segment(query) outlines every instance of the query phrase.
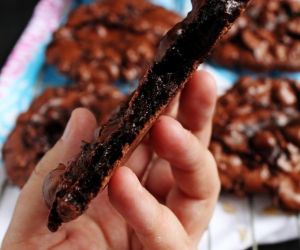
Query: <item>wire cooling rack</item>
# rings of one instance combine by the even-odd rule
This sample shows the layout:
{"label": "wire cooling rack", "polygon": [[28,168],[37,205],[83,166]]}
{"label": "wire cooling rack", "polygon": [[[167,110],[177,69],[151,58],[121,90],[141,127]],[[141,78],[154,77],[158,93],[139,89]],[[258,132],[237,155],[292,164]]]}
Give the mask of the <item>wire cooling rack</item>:
{"label": "wire cooling rack", "polygon": [[[240,226],[236,223],[231,224],[227,223],[228,229],[224,229],[216,234],[216,227],[222,223],[224,218],[221,217],[215,214],[209,227],[205,235],[202,239],[199,250],[216,250],[220,249],[229,250],[238,250],[247,249],[258,250],[260,249],[259,245],[266,244],[272,244],[298,239],[299,243],[297,244],[300,250],[300,215],[298,214],[293,215],[289,214],[285,214],[281,211],[272,206],[268,206],[268,202],[264,204],[266,205],[264,218],[258,214],[256,207],[262,200],[250,197],[239,201],[245,205],[243,212],[245,218],[239,223],[244,224],[246,220],[246,226]],[[266,231],[273,231],[269,229],[264,230],[266,239],[263,239],[262,231],[263,231],[261,220],[268,218],[270,220],[272,216],[274,221],[270,224],[276,224],[276,220],[280,220],[280,216],[286,217],[287,221],[286,225],[281,224],[279,229],[273,233]],[[221,207],[229,213],[234,213],[234,206],[229,205],[228,199],[224,200],[222,195],[218,203],[217,207]],[[280,236],[281,231],[285,233],[285,236]],[[236,238],[232,237],[234,233],[238,235]],[[232,240],[231,244],[227,243],[231,240]],[[289,236],[286,235],[290,232]],[[226,238],[230,238],[226,241]],[[239,240],[236,239],[238,236]]]}

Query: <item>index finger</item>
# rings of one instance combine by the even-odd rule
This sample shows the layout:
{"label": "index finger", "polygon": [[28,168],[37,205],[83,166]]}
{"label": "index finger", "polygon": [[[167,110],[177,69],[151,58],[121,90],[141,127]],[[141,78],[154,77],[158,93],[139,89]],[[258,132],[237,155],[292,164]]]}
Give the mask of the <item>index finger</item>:
{"label": "index finger", "polygon": [[156,153],[170,163],[175,180],[175,183],[167,197],[167,204],[177,216],[190,234],[198,236],[205,229],[212,214],[213,209],[219,193],[220,185],[216,164],[212,156],[205,146],[190,132],[181,126],[179,122],[170,117],[164,116],[159,119],[152,129],[151,134],[153,143]]}
{"label": "index finger", "polygon": [[214,78],[207,72],[203,71],[199,71],[194,74],[186,85],[181,94],[178,115],[178,119],[181,124],[187,129],[191,131],[202,141],[203,145],[208,146],[210,140],[211,132],[211,125],[216,102],[216,84]]}

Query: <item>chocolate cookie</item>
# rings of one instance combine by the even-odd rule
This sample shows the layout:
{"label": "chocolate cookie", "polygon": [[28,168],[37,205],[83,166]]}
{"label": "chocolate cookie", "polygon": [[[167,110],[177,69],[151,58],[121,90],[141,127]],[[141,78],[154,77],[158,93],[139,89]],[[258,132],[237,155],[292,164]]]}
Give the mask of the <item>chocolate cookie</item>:
{"label": "chocolate cookie", "polygon": [[229,67],[254,70],[259,72],[276,70],[291,71],[300,71],[300,2],[293,0],[254,0],[244,15],[239,18],[228,34],[216,48],[212,56],[214,61],[224,66]]}
{"label": "chocolate cookie", "polygon": [[181,19],[178,15],[161,7],[154,5],[147,1],[143,0],[106,0],[88,5],[83,5],[76,9],[70,16],[66,24],[55,33],[54,38],[47,51],[47,59],[48,63],[56,65],[61,72],[80,82],[92,81],[93,82],[114,82],[115,80],[122,79],[128,81],[136,80],[140,78],[149,64],[153,61],[158,44],[163,35],[177,22]]}
{"label": "chocolate cookie", "polygon": [[97,116],[99,123],[107,120],[109,115],[120,103],[125,98],[115,88],[103,86],[104,87],[96,91],[88,90],[83,91],[73,88],[68,89],[62,88],[51,88],[46,90],[42,95],[35,99],[27,111],[18,117],[16,126],[8,138],[3,148],[3,157],[7,173],[11,182],[21,187],[24,185],[38,162],[42,157],[55,143],[61,136],[73,109],[80,107],[85,107],[91,110]]}
{"label": "chocolate cookie", "polygon": [[190,76],[208,55],[211,49],[216,42],[227,30],[246,6],[248,0],[200,0],[193,2],[193,9],[184,20],[173,27],[162,40],[154,63],[128,101],[101,129],[98,137],[93,143],[85,145],[79,156],[67,166],[60,165],[59,170],[52,171],[44,182],[44,195],[46,202],[50,207],[48,227],[51,231],[56,231],[61,223],[70,221],[81,215],[87,208],[89,203],[107,184],[115,169],[123,164],[154,123],[159,116],[184,86]]}
{"label": "chocolate cookie", "polygon": [[276,201],[284,208],[295,211],[300,211],[300,105],[300,82],[283,79],[254,79],[245,77],[240,80],[223,96],[219,99],[215,115],[212,142],[210,147],[216,159],[218,166],[223,189],[241,196],[259,193],[271,193]]}

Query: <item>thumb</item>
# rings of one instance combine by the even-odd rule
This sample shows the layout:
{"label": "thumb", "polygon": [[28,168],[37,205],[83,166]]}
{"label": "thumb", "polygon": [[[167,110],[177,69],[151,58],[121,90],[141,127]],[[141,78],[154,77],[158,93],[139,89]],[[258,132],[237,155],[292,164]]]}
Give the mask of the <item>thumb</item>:
{"label": "thumb", "polygon": [[[57,167],[61,163],[67,164],[66,163],[79,152],[83,140],[84,141],[89,141],[93,138],[93,134],[96,127],[96,121],[93,115],[85,109],[82,108],[74,110],[62,137],[56,144],[41,160],[36,167],[30,178],[21,191],[8,232],[19,232],[17,237],[20,241],[20,236],[24,239],[31,236],[34,233],[48,232],[46,228],[46,222],[48,215],[48,209],[45,204],[42,192],[42,187],[44,179],[49,172]],[[7,233],[7,235],[12,235],[12,233]]]}
{"label": "thumb", "polygon": [[124,218],[128,224],[132,227],[142,245],[147,249],[159,250],[160,249],[178,249],[183,250],[192,248],[187,235],[179,221],[169,209],[158,202],[141,184],[133,172],[128,167],[122,167],[117,169],[109,184],[109,197],[112,204],[116,209]]}

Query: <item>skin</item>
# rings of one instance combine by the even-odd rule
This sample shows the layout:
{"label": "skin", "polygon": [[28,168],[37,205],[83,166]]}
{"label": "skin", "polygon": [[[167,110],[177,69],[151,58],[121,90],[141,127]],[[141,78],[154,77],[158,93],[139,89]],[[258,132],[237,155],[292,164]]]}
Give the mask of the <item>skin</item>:
{"label": "skin", "polygon": [[73,113],[62,137],[40,162],[20,194],[11,223],[4,239],[2,250],[27,249],[55,249],[63,250],[70,249],[74,250],[85,249],[91,250],[98,249],[129,249],[174,250],[196,249],[198,243],[210,220],[220,189],[220,185],[215,161],[207,148],[210,139],[212,119],[216,100],[216,91],[214,79],[207,73],[202,71],[194,74],[182,92],[170,106],[165,115],[161,116],[152,128],[146,139],[140,144],[124,167],[119,168],[112,177],[106,190],[98,195],[91,203],[86,213],[75,220],[62,226],[57,233],[50,233],[46,227],[49,209],[45,206],[42,194],[42,188],[44,177],[60,163],[65,163],[79,152],[82,141],[91,141],[93,137],[93,132],[96,128],[96,120],[90,112],[84,109],[77,109]]}

